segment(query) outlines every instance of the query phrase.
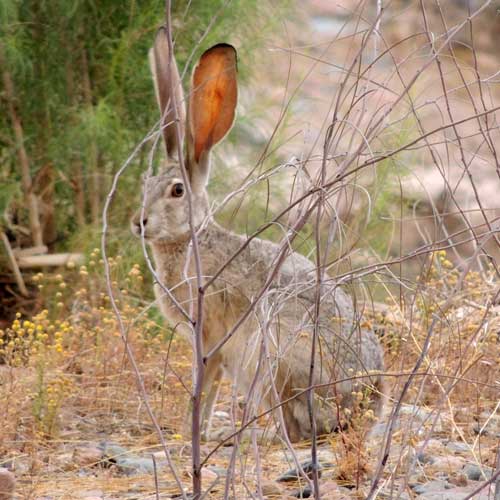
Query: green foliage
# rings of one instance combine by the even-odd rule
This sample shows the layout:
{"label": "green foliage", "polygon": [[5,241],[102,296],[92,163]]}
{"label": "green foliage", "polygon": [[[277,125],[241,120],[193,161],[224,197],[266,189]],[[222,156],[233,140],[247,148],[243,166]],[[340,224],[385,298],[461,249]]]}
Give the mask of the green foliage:
{"label": "green foliage", "polygon": [[[92,194],[88,181],[91,172],[99,172],[101,203],[112,176],[156,121],[157,113],[149,69],[147,54],[156,30],[164,21],[164,3],[158,0],[128,1],[55,0],[38,2],[34,0],[3,0],[0,4],[0,34],[8,68],[15,86],[16,107],[22,122],[25,148],[29,157],[33,178],[43,168],[51,168],[56,183],[53,200],[49,200],[55,207],[59,240],[63,240],[76,229],[74,201],[76,194],[76,176],[81,168],[87,218]],[[275,22],[256,0],[188,0],[172,2],[172,14],[177,57],[180,68],[188,67],[184,74],[187,82],[192,67],[200,53],[210,45],[221,40],[235,44],[247,62],[257,39],[254,32],[262,33]],[[4,135],[10,141],[0,141],[0,158],[11,182],[20,183],[20,175],[11,123],[6,102],[0,99],[0,140]],[[126,220],[132,209],[130,195],[137,195],[139,172],[145,165],[144,155],[132,165],[129,174],[134,180],[125,182],[125,188],[130,188],[121,219]],[[240,74],[244,76],[250,66],[240,66]],[[35,189],[39,194],[44,188],[35,183]],[[285,5],[287,1],[281,0],[277,5]]]}

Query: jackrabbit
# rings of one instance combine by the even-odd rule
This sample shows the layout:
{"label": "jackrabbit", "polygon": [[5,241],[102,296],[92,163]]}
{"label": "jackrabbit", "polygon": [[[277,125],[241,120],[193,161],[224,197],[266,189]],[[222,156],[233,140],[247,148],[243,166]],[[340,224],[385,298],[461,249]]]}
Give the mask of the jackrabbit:
{"label": "jackrabbit", "polygon": [[[215,45],[203,54],[194,70],[186,122],[180,78],[175,62],[169,63],[169,50],[165,30],[160,28],[150,53],[150,63],[161,113],[167,158],[159,174],[146,180],[143,208],[136,213],[131,222],[133,233],[143,236],[151,246],[158,276],[165,289],[155,284],[155,292],[164,316],[191,339],[193,335],[178,305],[196,312],[197,284],[191,237],[187,188],[191,189],[192,223],[197,232],[199,255],[204,281],[210,280],[228,259],[228,264],[216,277],[206,291],[203,306],[203,347],[205,355],[216,347],[221,347],[207,358],[203,388],[204,398],[202,416],[203,425],[207,431],[220,379],[224,372],[233,382],[241,394],[260,394],[260,407],[269,409],[290,398],[282,407],[285,426],[291,441],[309,438],[311,433],[306,390],[309,377],[316,290],[315,265],[305,257],[290,250],[276,275],[271,279],[281,249],[277,244],[255,238],[250,241],[221,227],[211,218],[206,187],[209,175],[211,149],[225,136],[232,126],[237,102],[236,50],[228,44]],[[374,333],[357,327],[351,299],[327,276],[320,306],[317,352],[313,380],[315,387],[315,413],[318,434],[326,434],[347,423],[356,406],[378,411],[381,404],[383,357],[381,347]],[[184,154],[189,186],[185,186],[178,158],[179,136],[185,144]],[[173,97],[177,103],[181,126],[180,135],[174,122]],[[245,319],[241,319],[253,301],[260,296],[259,303]],[[239,320],[240,324],[226,343],[221,342]],[[259,294],[269,280],[266,294]],[[360,394],[365,394],[364,402],[360,403]]]}

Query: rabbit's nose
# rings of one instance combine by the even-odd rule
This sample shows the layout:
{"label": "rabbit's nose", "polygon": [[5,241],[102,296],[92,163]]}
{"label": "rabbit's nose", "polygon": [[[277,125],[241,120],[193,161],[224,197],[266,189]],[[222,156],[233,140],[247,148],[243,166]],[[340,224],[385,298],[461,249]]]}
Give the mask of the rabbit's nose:
{"label": "rabbit's nose", "polygon": [[[133,224],[138,233],[142,232],[141,231],[141,227],[140,216],[136,216],[133,220]],[[145,229],[146,227],[148,220],[147,216],[144,216],[142,220],[142,225]]]}
{"label": "rabbit's nose", "polygon": [[[146,228],[148,220],[147,216],[142,219],[142,225],[145,229]],[[140,233],[141,230],[141,224],[140,219],[137,219],[136,224],[137,228]]]}

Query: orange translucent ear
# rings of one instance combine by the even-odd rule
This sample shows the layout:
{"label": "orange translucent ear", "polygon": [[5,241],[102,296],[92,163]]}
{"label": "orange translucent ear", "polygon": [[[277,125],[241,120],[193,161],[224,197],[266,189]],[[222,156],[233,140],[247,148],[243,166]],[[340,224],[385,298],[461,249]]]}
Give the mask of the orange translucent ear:
{"label": "orange translucent ear", "polygon": [[198,163],[202,154],[207,152],[225,136],[233,124],[237,100],[237,55],[234,47],[227,44],[219,44],[207,50],[202,56],[193,73],[192,90],[189,105],[189,123],[193,144],[194,161]]}

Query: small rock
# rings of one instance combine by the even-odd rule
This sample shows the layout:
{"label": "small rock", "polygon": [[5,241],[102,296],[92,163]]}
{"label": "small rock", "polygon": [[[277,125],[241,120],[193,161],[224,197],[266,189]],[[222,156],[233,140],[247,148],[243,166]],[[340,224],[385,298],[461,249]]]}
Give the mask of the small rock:
{"label": "small rock", "polygon": [[454,453],[468,453],[470,449],[469,445],[467,443],[456,441],[450,441],[446,444],[446,448],[453,452]]}
{"label": "small rock", "polygon": [[465,462],[464,458],[457,456],[437,456],[439,457],[434,457],[431,463],[433,470],[446,472],[447,473],[453,473],[463,468]]}
{"label": "small rock", "polygon": [[100,448],[94,447],[86,447],[84,448],[76,448],[73,452],[72,458],[72,462],[80,466],[94,466],[98,464],[102,460],[103,456],[103,452]]}
{"label": "small rock", "polygon": [[103,451],[103,455],[114,458],[129,453],[127,449],[121,446],[111,442],[112,443],[105,442],[101,442],[97,447]]}
{"label": "small rock", "polygon": [[281,499],[283,495],[283,489],[280,485],[273,481],[264,480],[261,485],[262,495],[269,498],[277,498]]}
{"label": "small rock", "polygon": [[426,464],[433,464],[435,459],[431,455],[424,452],[419,452],[416,457],[419,464],[425,465]]}
{"label": "small rock", "polygon": [[[301,475],[297,468],[293,468],[280,475],[276,480],[278,482],[286,482],[297,481]],[[307,477],[312,478],[313,474],[313,464],[311,461],[307,461],[300,464],[303,471],[307,476]],[[321,477],[323,467],[321,463],[318,463],[318,477]]]}
{"label": "small rock", "polygon": [[220,478],[225,478],[227,475],[227,469],[222,467],[212,466],[208,466],[207,469],[213,472]]}
{"label": "small rock", "polygon": [[217,411],[213,412],[213,417],[221,419],[225,419],[229,420],[230,418],[230,416],[228,412],[218,410],[220,411]]}
{"label": "small rock", "polygon": [[[431,492],[420,497],[423,500],[462,500],[466,498],[470,498],[471,493],[477,488],[478,485],[472,484],[465,487],[459,487],[445,490],[441,491]],[[491,500],[493,497],[493,491],[491,487],[486,487],[479,493],[473,496],[474,500]]]}
{"label": "small rock", "polygon": [[7,469],[2,467],[0,470],[0,500],[11,500],[13,497],[15,486],[15,478],[14,474]]}
{"label": "small rock", "polygon": [[404,416],[408,415],[421,421],[423,421],[430,417],[431,412],[427,410],[416,405],[404,404],[400,409],[399,415]]}
{"label": "small rock", "polygon": [[421,495],[427,494],[429,493],[433,493],[437,491],[442,491],[446,489],[452,488],[451,484],[444,480],[433,480],[423,484],[411,485],[411,487],[416,494]]}
{"label": "small rock", "polygon": [[[384,422],[377,422],[373,427],[370,432],[370,437],[373,439],[381,438],[383,437],[387,427],[387,424]],[[395,425],[395,430],[399,429],[400,426],[398,421]]]}
{"label": "small rock", "polygon": [[208,468],[202,468],[201,473],[202,479],[203,481],[207,481],[209,483],[213,483],[213,482],[218,480],[219,478],[218,474],[212,470]]}
{"label": "small rock", "polygon": [[487,412],[483,412],[480,417],[480,420],[473,425],[473,429],[476,434],[487,435],[496,437],[500,437],[500,414],[494,414],[492,415]]}
{"label": "small rock", "polygon": [[441,440],[433,438],[423,440],[417,443],[416,446],[417,450],[422,448],[428,453],[438,454],[442,449],[443,451],[444,446],[443,442]]}
{"label": "small rock", "polygon": [[127,457],[119,458],[116,459],[116,463],[119,470],[127,475],[130,475],[144,473],[154,473],[154,466],[153,462],[151,458],[144,458],[132,456]]}
{"label": "small rock", "polygon": [[469,480],[474,481],[480,481],[491,478],[493,472],[491,468],[487,467],[481,467],[475,464],[468,463],[463,467],[462,472],[466,475]]}
{"label": "small rock", "polygon": [[333,500],[333,499],[341,496],[342,494],[341,490],[338,484],[334,481],[326,481],[320,485],[320,491],[322,498],[327,498]]}
{"label": "small rock", "polygon": [[[336,462],[337,457],[330,449],[326,448],[319,448],[317,451],[318,462],[322,464],[330,462],[331,463]],[[310,461],[310,449],[309,448],[305,449],[300,449],[295,451],[295,454],[299,462],[300,463]],[[281,460],[284,460],[288,463],[292,463],[294,459],[293,458],[292,454],[286,451],[280,451],[279,454]]]}
{"label": "small rock", "polygon": [[290,494],[294,498],[309,498],[313,496],[313,492],[311,488],[307,486]]}

